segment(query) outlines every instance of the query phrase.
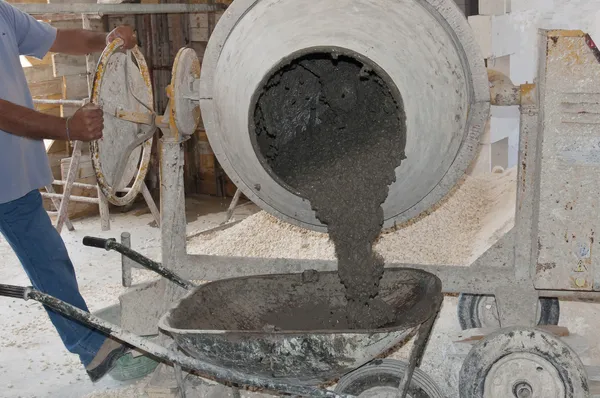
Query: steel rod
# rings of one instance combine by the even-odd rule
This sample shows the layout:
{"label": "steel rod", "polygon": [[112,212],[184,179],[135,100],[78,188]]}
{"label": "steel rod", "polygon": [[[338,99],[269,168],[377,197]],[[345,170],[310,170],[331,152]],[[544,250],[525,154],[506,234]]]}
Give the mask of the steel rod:
{"label": "steel rod", "polygon": [[[74,196],[70,196],[69,199],[71,201],[87,203],[98,204],[100,199],[91,197]],[[61,199],[63,198],[63,194],[51,193],[42,193],[42,196],[48,198],[52,199],[53,198]]]}
{"label": "steel rod", "polygon": [[[337,394],[333,392],[313,387],[285,384],[273,379],[268,379],[244,374],[240,372],[223,368],[177,353],[147,339],[128,332],[91,314],[46,294],[30,288],[27,292],[27,297],[52,308],[61,314],[98,329],[102,332],[142,350],[166,362],[175,363],[188,370],[196,371],[225,384],[243,385],[271,391],[275,391],[304,397],[327,398],[349,398],[353,396]],[[15,291],[15,297],[19,292]]]}
{"label": "steel rod", "polygon": [[[84,189],[95,190],[97,189],[97,185],[83,183],[73,182],[73,187]],[[66,181],[62,180],[54,180],[52,184],[62,186],[66,185]],[[118,192],[129,192],[130,188],[128,186],[127,188],[123,188],[118,190]]]}
{"label": "steel rod", "polygon": [[69,3],[61,4],[14,3],[13,6],[31,15],[66,14],[108,15],[165,14],[192,13],[206,13],[224,10],[228,7],[223,4],[171,4],[167,3],[161,4],[103,4],[89,3],[73,4]]}
{"label": "steel rod", "polygon": [[86,101],[87,100],[77,100],[57,99],[33,99],[34,104],[55,104],[59,105],[72,106],[81,107],[85,105]]}

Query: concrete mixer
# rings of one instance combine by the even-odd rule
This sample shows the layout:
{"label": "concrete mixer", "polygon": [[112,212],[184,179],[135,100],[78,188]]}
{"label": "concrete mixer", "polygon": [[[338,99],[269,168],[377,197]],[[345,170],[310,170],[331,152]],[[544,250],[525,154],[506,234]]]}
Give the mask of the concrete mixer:
{"label": "concrete mixer", "polygon": [[[437,204],[459,186],[478,149],[480,137],[489,116],[490,104],[521,106],[521,119],[516,217],[515,226],[469,267],[414,264],[385,264],[389,268],[422,269],[441,278],[443,292],[461,294],[459,315],[463,328],[476,328],[471,342],[482,340],[467,355],[460,376],[460,397],[588,397],[595,384],[576,352],[547,325],[558,323],[558,297],[595,299],[600,288],[594,253],[596,248],[597,198],[598,139],[595,130],[598,123],[600,68],[596,55],[598,51],[590,37],[579,31],[540,31],[538,82],[516,87],[495,72],[489,78],[467,22],[452,0],[338,0],[334,1],[276,0],[236,0],[221,18],[209,42],[201,69],[193,51],[182,49],[174,64],[172,84],[167,89],[171,102],[165,114],[151,118],[121,111],[121,118],[134,123],[156,124],[161,130],[161,200],[162,266],[185,280],[217,281],[234,277],[336,270],[336,262],[316,260],[237,258],[187,254],[182,143],[194,132],[201,115],[212,147],[222,166],[242,192],[265,210],[286,221],[318,231],[326,230],[307,201],[272,168],[272,161],[290,141],[306,132],[306,126],[326,124],[310,78],[298,78],[299,67],[311,74],[320,62],[349,62],[377,76],[406,115],[405,146],[406,159],[396,171],[396,179],[383,206],[385,228],[399,228],[435,210]],[[162,280],[135,286],[120,297],[122,328],[143,336],[158,334],[159,319],[185,292],[173,284]],[[319,75],[323,95],[337,107],[351,107],[356,95],[354,82],[335,74]],[[363,369],[346,375],[339,384],[347,388],[378,373]],[[267,92],[274,92],[282,103],[263,100]],[[129,258],[123,257],[124,270],[134,265]],[[144,78],[130,80],[142,85],[138,92],[145,90]],[[129,152],[115,157],[128,160]],[[410,359],[413,366],[422,353]]]}
{"label": "concrete mixer", "polygon": [[[267,160],[267,148],[257,140],[255,113],[257,101],[271,77],[291,65],[316,54],[346,55],[376,71],[401,99],[407,116],[406,147],[407,158],[397,170],[397,177],[384,204],[385,228],[403,223],[433,207],[460,179],[476,153],[479,138],[488,117],[489,95],[487,76],[479,51],[465,18],[452,2],[349,1],[306,4],[299,2],[238,2],[230,9],[214,31],[204,59],[200,86],[202,115],[211,145],[225,171],[245,194],[264,209],[289,222],[315,230],[325,230],[306,200],[298,195],[270,170]],[[289,113],[290,120],[283,120],[276,107],[265,110],[265,117],[279,124],[274,146],[282,146],[296,134],[301,134],[310,117],[311,100],[304,99],[309,90],[308,86],[294,92],[295,99],[306,104]],[[332,85],[342,87],[344,83],[332,75],[327,77]]]}

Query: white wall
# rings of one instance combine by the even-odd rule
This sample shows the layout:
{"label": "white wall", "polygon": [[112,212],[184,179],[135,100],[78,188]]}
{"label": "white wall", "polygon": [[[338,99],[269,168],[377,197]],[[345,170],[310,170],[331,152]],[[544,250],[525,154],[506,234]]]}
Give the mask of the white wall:
{"label": "white wall", "polygon": [[578,29],[591,34],[594,39],[600,42],[600,0],[512,0],[512,11],[509,15],[512,25],[519,37],[519,44],[511,58],[511,78],[515,84],[522,84],[533,81],[536,76],[537,60],[537,29]]}
{"label": "white wall", "polygon": [[[507,0],[480,0],[480,13],[490,9],[491,16],[484,17],[478,16],[469,18],[472,27],[477,35],[484,54],[488,61],[488,66],[509,74],[514,84],[532,83],[537,75],[537,59],[538,29],[578,29],[591,34],[600,45],[600,0],[510,0],[510,7],[507,7]],[[482,150],[492,150],[488,147],[508,136],[509,141],[508,166],[511,167],[517,164],[518,158],[519,126],[519,107],[492,107],[489,142],[482,144]],[[509,8],[510,12],[502,16],[504,10]],[[503,60],[496,65],[496,59]]]}

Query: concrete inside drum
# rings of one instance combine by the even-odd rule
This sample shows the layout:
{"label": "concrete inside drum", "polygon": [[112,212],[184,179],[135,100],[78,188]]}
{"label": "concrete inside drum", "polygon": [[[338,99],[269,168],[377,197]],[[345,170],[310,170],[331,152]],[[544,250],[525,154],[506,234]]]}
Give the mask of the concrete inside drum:
{"label": "concrete inside drum", "polygon": [[[270,168],[264,146],[257,145],[256,111],[261,94],[272,88],[274,78],[288,74],[291,65],[305,63],[329,53],[334,62],[340,55],[360,64],[367,70],[378,75],[392,93],[399,93],[406,116],[406,158],[396,170],[396,180],[390,187],[388,198],[383,205],[385,229],[406,222],[428,210],[448,194],[461,178],[476,154],[480,136],[489,115],[489,90],[484,63],[465,17],[452,0],[338,0],[332,3],[313,0],[236,0],[220,20],[210,40],[203,63],[200,85],[200,100],[202,115],[211,145],[221,165],[240,189],[265,210],[282,219],[310,229],[324,231],[325,227],[315,216],[310,203],[292,187],[286,185]],[[315,97],[313,88],[291,90],[291,101],[308,101],[306,106],[293,108],[284,113],[275,102],[270,108],[261,103],[260,110],[265,119],[277,120],[277,134],[285,142],[285,135],[304,134],[303,123],[327,123],[318,114],[319,95],[326,95],[334,81],[341,91],[355,83],[342,81],[334,75],[320,77],[324,91]],[[344,148],[339,148],[340,156],[344,156]],[[353,95],[351,88],[346,94]]]}

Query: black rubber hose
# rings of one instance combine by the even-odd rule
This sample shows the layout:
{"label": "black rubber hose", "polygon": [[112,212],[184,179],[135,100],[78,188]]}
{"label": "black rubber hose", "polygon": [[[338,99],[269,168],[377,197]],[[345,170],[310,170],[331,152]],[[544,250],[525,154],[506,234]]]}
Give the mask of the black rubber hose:
{"label": "black rubber hose", "polygon": [[104,249],[106,249],[106,244],[107,246],[108,239],[106,239],[95,237],[93,237],[87,236],[83,238],[83,244],[84,246],[93,247]]}
{"label": "black rubber hose", "polygon": [[153,271],[161,276],[182,287],[189,290],[195,287],[195,285],[189,281],[181,277],[169,269],[141,254],[119,243],[114,239],[105,239],[86,236],[83,240],[83,244],[86,246],[103,248],[109,251],[112,250],[116,251],[147,269]]}

